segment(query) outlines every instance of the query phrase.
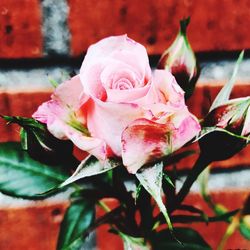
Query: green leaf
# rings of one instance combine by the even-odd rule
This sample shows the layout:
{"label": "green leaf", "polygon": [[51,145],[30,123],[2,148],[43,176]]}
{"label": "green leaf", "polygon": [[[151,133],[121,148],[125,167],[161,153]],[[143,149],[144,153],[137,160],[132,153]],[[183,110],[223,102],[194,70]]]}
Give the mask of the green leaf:
{"label": "green leaf", "polygon": [[7,194],[12,196],[25,198],[30,199],[40,199],[45,197],[38,194],[45,192],[55,186],[58,185],[68,177],[59,167],[54,166],[52,167],[41,163],[34,160],[29,156],[27,152],[22,150],[20,144],[13,142],[7,143],[0,143],[0,192]]}
{"label": "green leaf", "polygon": [[221,132],[229,135],[236,138],[241,139],[246,141],[247,144],[250,140],[250,137],[249,137],[238,135],[227,130],[222,128],[216,127],[203,127],[199,134],[196,138],[195,141],[198,141],[205,136],[211,133],[216,132]]}
{"label": "green leaf", "polygon": [[8,124],[13,123],[20,125],[22,127],[31,127],[43,130],[45,129],[45,125],[39,122],[32,118],[28,118],[17,116],[1,116],[2,118],[8,122]]}
{"label": "green leaf", "polygon": [[155,233],[151,240],[153,248],[151,249],[156,250],[164,250],[168,249],[179,250],[208,250],[212,248],[204,241],[204,240],[200,235],[199,233],[192,229],[188,228],[177,227],[179,228],[175,228],[175,233],[177,238],[184,244],[182,245],[181,245],[173,239],[169,231],[165,230]]}
{"label": "green leaf", "polygon": [[108,159],[103,163],[101,163],[98,159],[91,155],[89,156],[83,160],[71,177],[64,181],[60,186],[61,187],[63,187],[75,182],[80,179],[91,176],[101,174],[110,170],[120,165],[120,162],[112,159]]}
{"label": "green leaf", "polygon": [[79,162],[73,155],[73,143],[68,140],[60,140],[53,136],[47,129],[46,125],[39,122],[32,118],[28,118],[17,116],[1,116],[9,123],[13,123],[17,124],[21,127],[20,134],[21,140],[21,144],[23,149],[28,151],[28,154],[34,159],[46,164],[53,165],[61,165],[66,168],[71,168],[75,169]]}
{"label": "green leaf", "polygon": [[161,162],[153,165],[153,166],[142,169],[141,170],[141,171],[136,173],[136,176],[142,185],[152,197],[153,197],[157,204],[160,210],[164,216],[168,225],[169,229],[172,233],[173,227],[171,222],[166,208],[162,200],[161,193],[162,184],[163,172],[163,163]]}
{"label": "green leaf", "polygon": [[119,231],[118,233],[121,237],[123,240],[124,246],[124,250],[149,250],[151,249],[147,243],[146,243],[144,238],[137,238],[129,236]]}
{"label": "green leaf", "polygon": [[61,224],[59,236],[57,246],[57,250],[79,250],[83,244],[86,239],[82,236],[85,232],[94,221],[95,213],[95,207],[93,202],[81,199],[72,202],[70,206],[67,210],[63,220]]}
{"label": "green leaf", "polygon": [[230,95],[234,85],[239,68],[239,66],[243,59],[244,53],[244,51],[242,51],[239,56],[236,63],[234,68],[233,73],[230,79],[224,86],[220,91],[213,102],[210,108],[209,112],[216,108],[217,107],[221,105],[225,102],[229,100]]}
{"label": "green leaf", "polygon": [[165,173],[164,172],[164,176],[163,174],[164,178],[168,184],[174,188],[175,188],[175,186],[172,181],[170,177]]}
{"label": "green leaf", "polygon": [[239,228],[240,232],[246,239],[250,240],[250,216],[248,215],[244,216],[243,216],[240,221]]}

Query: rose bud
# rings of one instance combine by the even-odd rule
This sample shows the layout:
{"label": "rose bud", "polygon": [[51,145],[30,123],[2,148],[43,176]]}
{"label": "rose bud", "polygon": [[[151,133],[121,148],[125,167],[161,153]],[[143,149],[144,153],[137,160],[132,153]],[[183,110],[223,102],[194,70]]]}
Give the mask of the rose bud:
{"label": "rose bud", "polygon": [[188,41],[186,33],[187,27],[191,18],[187,18],[180,21],[180,29],[178,34],[176,38],[172,44],[162,55],[158,64],[157,69],[165,69],[171,72],[175,77],[177,82],[180,86],[185,92],[185,98],[188,99],[192,95],[196,83],[200,74],[200,68],[198,64],[194,53]]}
{"label": "rose bud", "polygon": [[250,97],[246,97],[244,98],[239,98],[230,100],[223,104],[213,109],[205,118],[203,122],[203,127],[209,127],[215,128],[206,134],[199,140],[201,152],[208,157],[213,161],[224,160],[229,158],[238,152],[246,146],[248,142],[248,138],[250,131]]}

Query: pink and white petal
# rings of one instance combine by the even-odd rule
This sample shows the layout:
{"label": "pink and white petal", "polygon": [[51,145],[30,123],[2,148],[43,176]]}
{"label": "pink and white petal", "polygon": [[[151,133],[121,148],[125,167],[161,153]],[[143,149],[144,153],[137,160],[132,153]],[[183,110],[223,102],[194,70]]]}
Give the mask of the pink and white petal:
{"label": "pink and white petal", "polygon": [[184,91],[181,88],[177,83],[173,75],[165,70],[155,70],[153,76],[153,83],[156,87],[159,93],[160,99],[161,97],[161,102],[172,104],[170,105],[177,108],[179,107],[180,108],[185,105],[184,95]]}
{"label": "pink and white petal", "polygon": [[245,119],[244,125],[242,130],[242,134],[240,135],[245,136],[249,136],[250,134],[250,105],[247,110],[247,113]]}
{"label": "pink and white petal", "polygon": [[67,138],[71,140],[78,148],[89,153],[89,154],[93,155],[98,159],[101,161],[104,161],[108,158],[106,157],[111,157],[110,152],[107,148],[106,143],[102,140],[98,138],[88,137],[84,135],[78,131],[74,129],[73,129],[68,126],[68,128],[66,130],[66,134]]}
{"label": "pink and white petal", "polygon": [[68,114],[66,110],[62,108],[62,107],[58,101],[54,100],[50,100],[50,101],[44,103],[38,107],[38,110],[31,116],[36,120],[46,124],[48,129],[53,135],[59,139],[65,139],[64,124],[63,120],[66,119],[66,118]]}
{"label": "pink and white petal", "polygon": [[116,59],[111,59],[107,60],[104,61],[107,61],[106,65],[103,70],[100,76],[101,80],[102,83],[106,90],[107,89],[113,89],[117,87],[115,84],[116,83],[121,79],[125,79],[129,81],[131,83],[131,87],[135,88],[139,88],[145,86],[148,82],[147,78],[146,80],[143,73],[143,76],[140,71],[130,65]]}
{"label": "pink and white petal", "polygon": [[156,123],[146,119],[138,119],[133,122],[123,131],[122,136],[122,157],[123,163],[129,172],[134,174],[145,164],[155,160],[172,153],[171,136],[175,129],[171,123],[163,124]]}
{"label": "pink and white petal", "polygon": [[48,128],[49,132],[57,138],[62,140],[69,139],[78,147],[83,150],[95,156],[100,160],[105,160],[107,156],[107,151],[105,142],[101,139],[89,137],[85,136],[84,134],[73,128],[67,123],[67,114],[68,116],[67,110],[62,107],[57,101],[53,100],[43,103],[33,115],[33,118],[43,123],[46,123]]}
{"label": "pink and white petal", "polygon": [[138,57],[142,60],[146,60],[148,61],[147,53],[145,47],[131,39],[127,37],[126,33],[125,35],[116,36],[112,36],[105,38],[94,44],[89,47],[88,50],[81,67],[81,71],[84,70],[85,66],[89,63],[94,62],[99,58],[110,57],[110,55],[114,53],[116,51],[130,51],[134,53],[132,54],[138,55]]}
{"label": "pink and white petal", "polygon": [[148,90],[146,94],[145,92],[145,95],[141,97],[136,100],[135,99],[135,103],[148,109],[152,104],[160,103],[161,101],[161,96],[158,90],[155,85],[151,81],[148,83],[148,87],[149,86],[147,90]]}
{"label": "pink and white petal", "polygon": [[196,117],[188,112],[183,112],[179,114],[175,114],[173,119],[172,121],[174,125],[176,128],[175,132],[173,133],[172,142],[174,151],[178,150],[180,148],[192,139],[199,133],[201,128],[199,123]]}
{"label": "pink and white petal", "polygon": [[114,58],[128,65],[134,69],[137,72],[138,76],[142,81],[144,78],[147,83],[150,79],[151,81],[152,73],[151,68],[150,68],[148,56],[146,51],[145,48],[140,45],[140,49],[135,51],[136,50],[124,50],[120,51],[116,50],[111,54],[112,58]]}
{"label": "pink and white petal", "polygon": [[88,96],[83,93],[83,88],[79,75],[77,75],[69,80],[62,83],[58,86],[52,96],[52,99],[56,100],[67,106],[69,106],[73,108],[73,109],[77,109],[81,106],[88,100]]}
{"label": "pink and white petal", "polygon": [[80,78],[82,85],[84,89],[84,93],[85,93],[90,96],[104,101],[108,98],[107,97],[106,91],[102,84],[100,76],[102,72],[105,67],[105,60],[103,61],[98,61],[98,58],[95,63],[88,63],[85,67],[80,74]]}
{"label": "pink and white petal", "polygon": [[150,87],[148,85],[141,88],[130,89],[124,90],[108,89],[107,92],[107,101],[111,102],[120,103],[132,103],[137,104],[137,100],[139,99],[147,93]]}
{"label": "pink and white petal", "polygon": [[92,136],[97,137],[102,139],[109,145],[111,149],[117,156],[121,156],[121,135],[123,130],[133,121],[141,117],[151,118],[151,113],[134,104],[122,103],[102,102],[98,100],[92,101],[90,108],[89,109],[87,120],[88,120],[88,128]]}

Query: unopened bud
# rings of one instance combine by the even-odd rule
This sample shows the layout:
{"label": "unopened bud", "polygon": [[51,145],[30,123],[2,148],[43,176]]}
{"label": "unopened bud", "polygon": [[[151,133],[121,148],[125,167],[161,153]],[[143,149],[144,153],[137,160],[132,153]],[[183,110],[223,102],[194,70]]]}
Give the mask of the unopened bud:
{"label": "unopened bud", "polygon": [[200,73],[200,68],[198,64],[194,53],[187,39],[186,30],[190,20],[190,18],[186,19],[180,20],[180,29],[178,34],[176,38],[172,44],[162,55],[157,67],[159,69],[165,69],[171,72],[175,77],[177,82],[180,86],[185,92],[185,99],[189,98],[192,94],[194,90],[195,85],[199,77]]}
{"label": "unopened bud", "polygon": [[242,98],[233,99],[224,104],[217,107],[207,114],[203,122],[203,127],[213,127],[216,129],[211,131],[213,132],[208,133],[199,140],[201,151],[211,159],[214,161],[217,160],[224,160],[229,158],[238,152],[245,147],[248,143],[248,137],[250,133],[250,97],[246,97]]}

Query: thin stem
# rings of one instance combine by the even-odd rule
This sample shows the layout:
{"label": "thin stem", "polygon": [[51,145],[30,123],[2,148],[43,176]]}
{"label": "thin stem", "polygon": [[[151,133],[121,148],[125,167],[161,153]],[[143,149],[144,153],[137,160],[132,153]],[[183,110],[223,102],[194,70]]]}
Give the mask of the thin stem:
{"label": "thin stem", "polygon": [[176,215],[172,216],[172,222],[175,223],[184,223],[201,222],[209,223],[214,222],[225,221],[230,217],[236,214],[241,210],[237,209],[226,213],[219,216],[214,216],[205,218],[202,216],[183,215]]}
{"label": "thin stem", "polygon": [[111,210],[104,202],[99,200],[97,203],[104,211],[108,213],[108,212],[112,211]]}
{"label": "thin stem", "polygon": [[[235,215],[236,214],[240,211],[240,209],[236,209],[218,216],[205,217],[203,216],[185,215],[175,215],[171,216],[171,221],[174,223],[193,223],[202,222],[209,223],[223,221],[227,221],[230,217]],[[159,226],[163,223],[165,223],[165,220],[161,213],[156,217],[157,219],[155,225]]]}
{"label": "thin stem", "polygon": [[211,161],[206,158],[203,154],[200,154],[200,155],[196,162],[191,171],[187,177],[183,185],[177,195],[176,198],[174,205],[174,207],[170,210],[171,212],[175,210],[182,202],[185,198],[189,192],[193,184],[197,179],[200,174],[211,162]]}

